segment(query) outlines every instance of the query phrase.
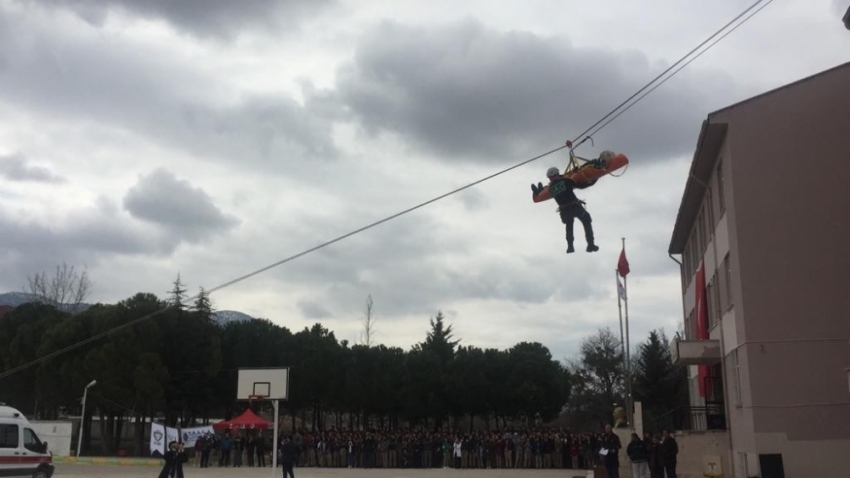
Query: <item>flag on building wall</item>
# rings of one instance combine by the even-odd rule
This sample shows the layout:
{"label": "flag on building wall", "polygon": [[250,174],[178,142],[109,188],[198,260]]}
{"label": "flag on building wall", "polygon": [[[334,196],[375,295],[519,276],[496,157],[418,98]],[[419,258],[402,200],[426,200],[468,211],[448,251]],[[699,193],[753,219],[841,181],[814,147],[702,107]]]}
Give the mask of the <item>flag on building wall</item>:
{"label": "flag on building wall", "polygon": [[618,272],[621,277],[625,277],[630,271],[629,264],[625,254],[625,250],[624,245],[619,258],[619,259],[617,268]]}
{"label": "flag on building wall", "polygon": [[[696,277],[695,290],[696,299],[695,304],[696,340],[709,340],[708,315],[708,308],[706,288],[706,279],[704,262],[700,264]],[[699,391],[701,397],[708,397],[711,393],[711,385],[707,379],[710,376],[709,365],[698,365]]]}

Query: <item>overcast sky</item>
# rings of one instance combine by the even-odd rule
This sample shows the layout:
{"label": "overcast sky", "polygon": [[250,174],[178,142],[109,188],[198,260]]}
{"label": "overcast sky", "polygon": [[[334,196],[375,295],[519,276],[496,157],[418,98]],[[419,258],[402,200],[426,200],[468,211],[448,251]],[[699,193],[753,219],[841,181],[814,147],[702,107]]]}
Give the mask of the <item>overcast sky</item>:
{"label": "overcast sky", "polygon": [[[575,136],[753,2],[749,0],[716,2],[478,1],[186,0],[46,0],[39,2],[3,0],[0,9],[0,292],[24,290],[27,275],[65,263],[88,268],[95,287],[90,301],[115,302],[141,291],[164,295],[179,271],[191,292],[212,287],[556,147]],[[582,338],[607,325],[619,333],[614,274],[622,237],[627,238],[632,343],[642,340],[652,328],[674,331],[682,318],[678,268],[666,251],[702,119],[714,110],[850,60],[850,34],[840,21],[848,0],[778,0],[596,136],[579,151],[586,158],[608,149],[628,154],[632,163],[624,176],[606,178],[579,194],[591,212],[600,252],[587,254],[580,224],[576,223],[577,253],[566,256],[564,232],[553,203],[532,204],[529,184],[544,180],[548,166],[564,167],[565,153],[558,153],[212,295],[214,306],[266,318],[297,331],[319,320],[342,339],[357,340],[367,294],[373,295],[379,342],[406,348],[425,337],[429,319],[442,309],[464,344],[504,348],[521,341],[540,341],[558,358],[573,356]]]}

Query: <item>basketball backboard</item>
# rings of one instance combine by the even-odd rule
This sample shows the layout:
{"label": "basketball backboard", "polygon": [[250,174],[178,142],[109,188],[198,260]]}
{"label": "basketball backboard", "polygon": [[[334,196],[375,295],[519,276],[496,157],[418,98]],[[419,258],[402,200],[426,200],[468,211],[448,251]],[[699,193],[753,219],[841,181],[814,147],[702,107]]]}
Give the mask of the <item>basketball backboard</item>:
{"label": "basketball backboard", "polygon": [[265,368],[243,369],[238,369],[237,394],[237,400],[250,400],[257,396],[262,396],[264,400],[288,400],[289,376],[289,368]]}

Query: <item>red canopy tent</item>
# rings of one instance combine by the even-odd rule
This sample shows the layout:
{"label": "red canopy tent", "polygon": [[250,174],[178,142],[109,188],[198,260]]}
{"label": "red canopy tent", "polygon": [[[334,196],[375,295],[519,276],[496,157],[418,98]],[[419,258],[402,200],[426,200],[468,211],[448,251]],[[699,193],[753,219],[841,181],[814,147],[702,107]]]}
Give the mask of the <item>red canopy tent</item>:
{"label": "red canopy tent", "polygon": [[274,424],[256,415],[249,407],[244,413],[237,417],[227,421],[218,422],[213,424],[213,428],[217,430],[250,429],[269,429]]}

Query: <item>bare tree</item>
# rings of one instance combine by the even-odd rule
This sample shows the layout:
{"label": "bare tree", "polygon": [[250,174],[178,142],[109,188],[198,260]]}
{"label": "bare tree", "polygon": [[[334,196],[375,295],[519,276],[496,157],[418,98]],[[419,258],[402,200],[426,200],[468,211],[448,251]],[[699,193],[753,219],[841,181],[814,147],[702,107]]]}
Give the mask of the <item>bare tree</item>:
{"label": "bare tree", "polygon": [[29,292],[40,302],[59,308],[63,308],[75,313],[91,292],[92,283],[88,276],[86,268],[81,273],[73,266],[69,266],[63,262],[62,266],[57,266],[55,273],[49,277],[46,272],[37,273],[33,276],[28,276]]}
{"label": "bare tree", "polygon": [[365,317],[363,321],[363,331],[361,334],[360,343],[368,347],[372,346],[374,336],[376,332],[375,325],[376,320],[373,315],[373,300],[370,294],[366,300],[366,304]]}

